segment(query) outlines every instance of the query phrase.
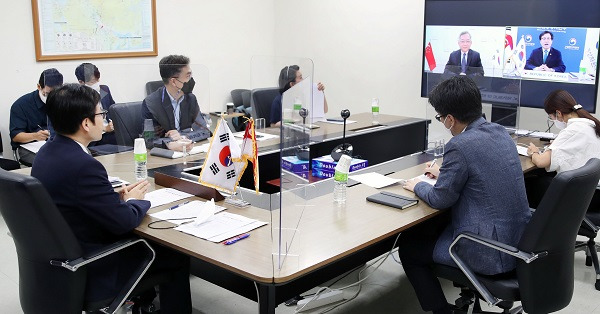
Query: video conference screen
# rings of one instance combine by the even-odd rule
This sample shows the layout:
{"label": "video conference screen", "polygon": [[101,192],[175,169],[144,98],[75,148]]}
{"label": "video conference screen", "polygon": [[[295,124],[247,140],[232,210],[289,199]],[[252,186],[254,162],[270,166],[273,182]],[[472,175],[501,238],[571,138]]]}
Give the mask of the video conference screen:
{"label": "video conference screen", "polygon": [[595,112],[598,83],[598,56],[600,33],[600,1],[523,0],[519,1],[505,0],[426,0],[424,40],[422,94],[423,98],[439,82],[454,75],[467,75],[474,79],[480,88],[484,102],[495,104],[506,104],[542,108],[546,95],[556,89],[564,89],[572,93],[587,111]]}

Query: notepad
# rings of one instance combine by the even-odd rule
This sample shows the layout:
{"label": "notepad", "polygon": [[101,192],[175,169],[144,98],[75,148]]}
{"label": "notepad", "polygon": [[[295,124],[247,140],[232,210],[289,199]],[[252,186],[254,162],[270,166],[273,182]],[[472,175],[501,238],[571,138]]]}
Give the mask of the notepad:
{"label": "notepad", "polygon": [[373,202],[380,204],[389,206],[400,209],[404,209],[414,205],[418,204],[418,200],[412,198],[397,194],[388,192],[381,192],[367,197],[367,200]]}

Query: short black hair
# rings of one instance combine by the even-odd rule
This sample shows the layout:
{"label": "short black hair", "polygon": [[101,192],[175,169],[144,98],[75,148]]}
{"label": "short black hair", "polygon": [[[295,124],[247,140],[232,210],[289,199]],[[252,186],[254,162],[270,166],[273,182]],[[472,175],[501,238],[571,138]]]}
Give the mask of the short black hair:
{"label": "short black hair", "polygon": [[482,105],[481,94],[477,86],[474,81],[466,76],[454,76],[447,80],[440,82],[429,94],[429,102],[434,108],[436,112],[443,116],[450,114],[459,121],[468,124],[482,116]]}
{"label": "short black hair", "polygon": [[162,80],[166,84],[170,78],[177,76],[181,71],[183,67],[189,65],[190,60],[188,57],[181,55],[169,55],[162,58],[159,62],[159,69]]}
{"label": "short black hair", "polygon": [[278,79],[280,91],[281,94],[291,88],[291,83],[296,81],[296,76],[298,70],[299,72],[299,66],[297,65],[291,65],[283,68],[280,72],[279,81]]}
{"label": "short black hair", "polygon": [[47,114],[56,132],[62,135],[71,135],[77,132],[81,123],[85,118],[89,118],[95,124],[95,119],[96,107],[100,100],[100,95],[94,90],[87,86],[74,83],[70,83],[53,90],[48,96],[46,104],[47,110]]}
{"label": "short black hair", "polygon": [[78,66],[77,66],[75,70],[75,74],[77,78],[79,81],[88,82],[92,79],[92,77],[99,81],[100,77],[100,73],[98,69],[94,64],[88,63],[83,63]]}
{"label": "short black hair", "polygon": [[45,88],[43,87],[48,86],[54,88],[63,84],[63,76],[57,69],[53,68],[49,68],[49,69],[44,70],[41,74],[38,82],[41,88]]}
{"label": "short black hair", "polygon": [[546,31],[542,32],[539,36],[539,40],[541,40],[543,35],[548,34],[550,34],[551,38],[552,41],[553,39],[553,33],[549,31]]}

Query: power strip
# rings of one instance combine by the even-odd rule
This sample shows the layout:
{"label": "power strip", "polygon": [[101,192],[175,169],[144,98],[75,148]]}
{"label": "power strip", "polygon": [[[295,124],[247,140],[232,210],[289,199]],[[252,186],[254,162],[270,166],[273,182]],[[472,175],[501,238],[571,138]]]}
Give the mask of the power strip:
{"label": "power strip", "polygon": [[296,311],[300,312],[309,310],[326,305],[344,300],[343,295],[343,291],[338,290],[334,290],[329,292],[320,294],[320,295],[313,299],[312,297],[308,297],[302,300],[298,301]]}

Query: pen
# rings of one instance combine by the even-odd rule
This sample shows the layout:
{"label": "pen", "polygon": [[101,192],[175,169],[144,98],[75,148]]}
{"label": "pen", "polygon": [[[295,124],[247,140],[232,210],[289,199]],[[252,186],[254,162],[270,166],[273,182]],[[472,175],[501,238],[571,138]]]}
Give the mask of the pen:
{"label": "pen", "polygon": [[247,233],[246,233],[230,239],[223,242],[225,246],[226,245],[230,245],[235,243],[241,240],[248,238],[251,235]]}
{"label": "pen", "polygon": [[168,209],[171,210],[172,210],[184,205],[189,203],[191,201],[187,201],[182,203],[181,203],[173,206]]}
{"label": "pen", "polygon": [[[432,168],[436,163],[437,159],[435,157],[429,167],[430,168]],[[425,172],[425,175],[429,174],[431,172]]]}

